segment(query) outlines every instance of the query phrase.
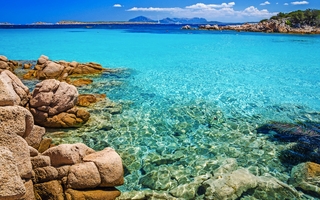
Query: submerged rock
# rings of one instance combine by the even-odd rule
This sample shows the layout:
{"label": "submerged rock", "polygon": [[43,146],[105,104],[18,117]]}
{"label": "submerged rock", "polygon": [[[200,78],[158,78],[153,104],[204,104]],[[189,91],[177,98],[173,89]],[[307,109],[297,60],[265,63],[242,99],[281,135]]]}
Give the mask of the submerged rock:
{"label": "submerged rock", "polygon": [[307,122],[296,124],[275,122],[273,123],[267,124],[260,127],[257,130],[258,133],[270,134],[270,139],[273,140],[285,142],[297,142],[289,149],[285,150],[280,153],[280,158],[283,163],[294,164],[298,164],[302,162],[312,161],[313,162],[320,163],[320,124],[312,122]]}
{"label": "submerged rock", "polygon": [[291,175],[291,184],[295,187],[301,189],[307,193],[313,194],[314,195],[318,197],[320,197],[320,165],[315,163],[309,162],[305,162],[307,163],[302,163],[292,168]]}

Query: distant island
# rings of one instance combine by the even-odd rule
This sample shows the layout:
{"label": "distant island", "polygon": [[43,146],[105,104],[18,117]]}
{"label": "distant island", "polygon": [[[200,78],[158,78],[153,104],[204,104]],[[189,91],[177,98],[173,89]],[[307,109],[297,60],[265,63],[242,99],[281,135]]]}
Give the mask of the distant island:
{"label": "distant island", "polygon": [[191,30],[230,30],[241,31],[256,32],[279,33],[285,33],[308,34],[320,34],[320,10],[312,9],[308,9],[304,11],[299,10],[288,13],[279,13],[275,16],[273,16],[269,19],[262,20],[258,23],[245,23],[241,25],[236,25],[218,26],[217,24],[213,25],[201,25],[197,28],[193,28],[189,25],[183,26],[182,29]]}
{"label": "distant island", "polygon": [[220,24],[222,22],[216,22],[218,21],[212,22],[207,21],[205,18],[193,17],[195,18],[166,18],[159,20],[155,20],[148,18],[144,16],[139,16],[129,20],[129,22],[146,22],[162,24],[203,24],[212,23],[216,23]]}

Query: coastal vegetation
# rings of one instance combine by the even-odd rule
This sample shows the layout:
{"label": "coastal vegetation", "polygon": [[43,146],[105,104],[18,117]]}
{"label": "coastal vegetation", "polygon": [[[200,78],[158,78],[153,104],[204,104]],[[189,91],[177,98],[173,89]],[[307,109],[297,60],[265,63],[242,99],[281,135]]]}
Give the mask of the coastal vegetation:
{"label": "coastal vegetation", "polygon": [[[314,9],[308,9],[304,11],[300,10],[299,10],[288,13],[283,13],[281,12],[276,15],[271,17],[270,20],[284,20],[286,24],[292,27],[310,26],[319,27],[320,27],[320,10]],[[263,20],[261,21],[267,21],[267,19]]]}

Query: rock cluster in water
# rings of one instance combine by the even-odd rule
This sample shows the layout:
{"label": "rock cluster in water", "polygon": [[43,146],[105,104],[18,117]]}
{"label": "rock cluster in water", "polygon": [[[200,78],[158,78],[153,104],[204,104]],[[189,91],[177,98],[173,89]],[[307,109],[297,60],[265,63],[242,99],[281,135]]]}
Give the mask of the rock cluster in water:
{"label": "rock cluster in water", "polygon": [[[229,25],[225,26],[211,25],[202,25],[198,27],[198,30],[233,30],[238,31],[257,32],[278,33],[286,33],[307,34],[320,34],[320,28],[308,26],[303,27],[299,28],[295,28],[291,27],[284,22],[286,21],[272,20],[267,20],[269,21],[264,21],[257,23],[247,23],[240,25]],[[182,27],[182,29],[187,30],[191,30],[195,29],[188,25]]]}
{"label": "rock cluster in water", "polygon": [[295,144],[288,149],[281,152],[280,157],[283,163],[290,164],[298,164],[304,162],[311,161],[320,164],[320,123],[308,122],[296,124],[286,123],[274,122],[272,123],[266,124],[258,128],[256,132],[261,133],[270,134],[270,139],[283,142],[295,142]]}
{"label": "rock cluster in water", "polygon": [[[64,82],[52,79],[45,80],[37,85],[33,93],[30,93],[28,88],[11,72],[15,67],[11,68],[9,63],[5,67],[0,69],[0,170],[0,199],[24,200],[41,199],[66,199],[70,200],[81,199],[114,199],[121,194],[115,187],[124,184],[123,173],[122,160],[118,154],[111,148],[105,148],[100,151],[96,151],[81,143],[71,144],[63,144],[56,146],[52,146],[51,139],[44,138],[46,131],[41,125],[49,127],[76,127],[84,124],[89,117],[89,113],[76,107],[78,100],[78,92],[75,87]],[[0,56],[1,61],[8,63],[9,61],[4,56]]]}

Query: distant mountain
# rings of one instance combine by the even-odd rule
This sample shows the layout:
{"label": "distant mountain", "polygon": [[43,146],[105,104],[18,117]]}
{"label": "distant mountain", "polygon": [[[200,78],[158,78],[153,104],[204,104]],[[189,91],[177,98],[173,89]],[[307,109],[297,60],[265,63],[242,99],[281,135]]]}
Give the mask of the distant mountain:
{"label": "distant mountain", "polygon": [[129,20],[129,22],[158,22],[156,21],[151,19],[144,16],[139,16],[137,17],[136,17],[132,19]]}
{"label": "distant mountain", "polygon": [[129,20],[129,22],[149,22],[158,23],[158,22],[162,24],[204,24],[209,23],[206,19],[202,18],[194,17],[196,18],[165,18],[158,21],[157,20],[153,20],[149,18],[143,16],[139,16],[135,18]]}

